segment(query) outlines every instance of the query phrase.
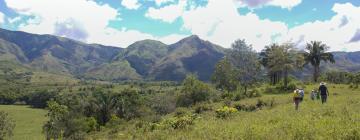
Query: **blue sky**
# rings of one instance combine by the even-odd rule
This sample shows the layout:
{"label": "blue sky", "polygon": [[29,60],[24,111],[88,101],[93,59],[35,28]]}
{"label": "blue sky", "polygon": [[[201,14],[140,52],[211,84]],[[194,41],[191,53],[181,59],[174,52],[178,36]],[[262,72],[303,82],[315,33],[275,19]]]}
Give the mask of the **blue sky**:
{"label": "blue sky", "polygon": [[315,40],[322,41],[331,47],[333,51],[355,51],[360,50],[360,0],[50,0],[0,0],[0,27],[11,30],[18,30],[40,34],[50,34],[67,37],[89,43],[98,43],[115,46],[126,47],[136,41],[146,39],[154,39],[170,44],[190,35],[195,34],[205,39],[225,47],[230,47],[232,42],[237,39],[244,39],[258,51],[270,43],[280,43],[291,42],[301,49],[308,41]]}

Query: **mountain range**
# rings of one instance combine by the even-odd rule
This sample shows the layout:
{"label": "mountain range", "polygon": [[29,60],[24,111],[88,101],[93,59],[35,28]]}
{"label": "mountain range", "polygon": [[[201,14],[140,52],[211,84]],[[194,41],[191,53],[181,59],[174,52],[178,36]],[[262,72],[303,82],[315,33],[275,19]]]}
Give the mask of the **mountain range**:
{"label": "mountain range", "polygon": [[[144,40],[136,42],[125,48],[95,44],[88,44],[70,39],[51,35],[42,35],[34,34],[18,31],[11,31],[0,28],[0,64],[0,69],[16,69],[16,67],[21,67],[31,71],[38,71],[67,76],[71,76],[82,79],[88,79],[110,81],[137,80],[176,81],[181,81],[189,74],[197,74],[200,80],[206,81],[210,80],[211,75],[214,69],[214,65],[224,56],[226,49],[220,46],[201,39],[195,35],[190,36],[179,41],[173,44],[168,45],[156,40]],[[332,69],[355,72],[360,70],[360,52],[332,52],[334,53],[337,64],[324,64],[325,69]]]}

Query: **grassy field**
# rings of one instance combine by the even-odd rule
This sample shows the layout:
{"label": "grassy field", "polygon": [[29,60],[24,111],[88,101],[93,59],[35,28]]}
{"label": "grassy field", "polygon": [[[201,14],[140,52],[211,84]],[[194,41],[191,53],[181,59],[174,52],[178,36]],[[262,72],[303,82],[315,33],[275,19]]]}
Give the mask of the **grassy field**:
{"label": "grassy field", "polygon": [[[136,128],[136,123],[132,122],[121,124],[122,128],[118,133],[114,134],[112,130],[99,132],[95,132],[89,139],[152,139],[160,140],[164,139],[185,139],[189,140],[206,139],[240,139],[253,140],[262,139],[266,140],[275,139],[283,140],[294,139],[307,139],[305,140],[318,139],[335,140],[342,139],[346,140],[350,139],[355,140],[360,140],[360,89],[352,89],[347,85],[328,85],[330,92],[328,103],[322,105],[320,100],[311,101],[308,92],[318,86],[316,85],[311,86],[306,86],[306,93],[304,101],[300,105],[300,110],[295,111],[292,101],[292,94],[265,94],[261,97],[245,99],[231,103],[230,106],[234,107],[238,104],[256,104],[259,99],[265,101],[274,100],[274,106],[270,107],[269,106],[253,111],[238,111],[228,118],[222,119],[216,117],[215,110],[224,106],[225,102],[207,103],[212,109],[199,114],[193,125],[182,129],[165,128],[152,130],[152,131]],[[43,123],[46,119],[45,117],[46,111],[39,109],[33,109],[26,106],[0,105],[0,109],[9,113],[16,122],[16,126],[13,139],[18,140],[40,140],[44,138],[41,132]],[[190,112],[194,112],[196,107],[185,109]],[[171,114],[163,118],[171,117],[175,114]],[[120,90],[120,86],[113,89]]]}
{"label": "grassy field", "polygon": [[12,119],[15,120],[16,127],[15,127],[13,139],[16,140],[40,140],[44,139],[44,137],[42,133],[42,126],[46,119],[45,114],[46,116],[46,111],[41,109],[34,109],[30,108],[27,106],[7,105],[0,105],[0,110],[7,112],[8,112]]}
{"label": "grassy field", "polygon": [[[283,95],[265,95],[259,98],[265,100],[272,98],[275,99],[275,106],[271,108],[265,108],[261,110],[250,112],[239,111],[229,118],[225,119],[216,118],[214,111],[206,112],[200,115],[200,118],[196,120],[194,125],[188,128],[174,130],[172,129],[158,130],[146,132],[138,131],[135,135],[131,134],[127,135],[125,133],[124,138],[137,139],[230,139],[228,140],[237,139],[255,140],[260,139],[268,140],[275,139],[283,140],[294,139],[304,139],[308,140],[315,139],[331,139],[335,140],[342,139],[346,140],[350,139],[355,140],[360,140],[360,90],[349,89],[347,85],[329,85],[331,94],[327,104],[321,104],[320,100],[312,101],[307,93],[305,99],[301,104],[299,112],[294,110],[294,106],[291,100],[291,94]],[[259,99],[248,99],[239,102],[254,102]],[[316,86],[307,86],[307,92]],[[132,130],[127,133],[133,133]]]}

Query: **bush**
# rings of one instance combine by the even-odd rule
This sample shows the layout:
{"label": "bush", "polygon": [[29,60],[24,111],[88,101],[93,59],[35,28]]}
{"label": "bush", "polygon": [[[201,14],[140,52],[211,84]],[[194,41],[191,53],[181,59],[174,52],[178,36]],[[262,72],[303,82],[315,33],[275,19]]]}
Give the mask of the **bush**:
{"label": "bush", "polygon": [[185,108],[177,108],[174,115],[177,117],[186,116],[184,115],[188,115],[191,113]]}
{"label": "bush", "polygon": [[247,91],[246,97],[251,98],[256,97],[260,97],[261,95],[259,91],[260,90],[254,89],[250,90],[248,93]]}
{"label": "bush", "polygon": [[16,93],[8,91],[3,91],[1,92],[0,93],[0,104],[14,104],[18,99],[19,98],[16,94]]}
{"label": "bush", "polygon": [[211,111],[212,110],[212,106],[208,104],[202,104],[195,107],[195,113],[199,114],[207,111]]}
{"label": "bush", "polygon": [[149,103],[152,109],[153,110],[157,113],[155,114],[164,115],[170,113],[174,111],[175,111],[176,107],[176,98],[172,95],[170,93],[166,93],[164,94],[154,94],[154,97],[151,98]]}
{"label": "bush", "polygon": [[189,76],[184,80],[183,85],[183,87],[181,91],[182,94],[178,96],[177,103],[178,106],[188,107],[197,103],[209,100],[210,94],[210,87],[206,84],[198,80],[197,80],[195,76]]}
{"label": "bush", "polygon": [[186,116],[178,117],[174,117],[167,119],[161,123],[163,124],[161,125],[164,125],[174,129],[183,129],[188,127],[194,124],[194,120],[196,119],[196,115],[184,115]]}
{"label": "bush", "polygon": [[13,135],[13,131],[15,127],[15,124],[13,120],[9,117],[8,113],[4,112],[5,111],[0,111],[0,139],[3,139],[11,137]]}
{"label": "bush", "polygon": [[35,108],[43,108],[47,107],[47,101],[50,101],[51,99],[55,99],[55,98],[58,94],[55,92],[43,90],[44,91],[38,91],[34,92],[29,95],[27,100],[26,103],[31,106]]}
{"label": "bush", "polygon": [[237,110],[240,111],[245,111],[249,112],[254,111],[257,109],[256,105],[248,104],[238,104],[234,105]]}
{"label": "bush", "polygon": [[237,109],[232,107],[224,106],[225,107],[216,110],[216,117],[219,118],[225,119],[226,118],[230,117],[233,113],[237,112]]}

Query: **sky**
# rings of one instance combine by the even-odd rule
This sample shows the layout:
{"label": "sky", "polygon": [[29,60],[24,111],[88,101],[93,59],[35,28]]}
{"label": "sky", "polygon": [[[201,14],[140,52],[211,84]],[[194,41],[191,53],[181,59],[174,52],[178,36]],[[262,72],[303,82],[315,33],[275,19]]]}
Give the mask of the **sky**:
{"label": "sky", "polygon": [[274,43],[292,43],[297,47],[301,49],[309,42],[314,40],[321,41],[329,46],[332,51],[360,51],[360,0],[25,0],[0,0],[0,27],[11,30],[22,31],[39,34],[51,34],[70,38],[88,43],[95,43],[125,48],[136,41],[147,39],[159,40],[167,44],[172,44],[187,36],[196,35],[205,40],[210,41],[228,49],[236,39],[245,39],[247,43],[252,45],[255,50],[260,51],[267,45]]}

